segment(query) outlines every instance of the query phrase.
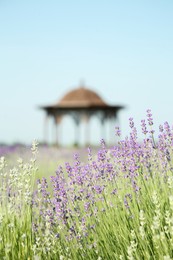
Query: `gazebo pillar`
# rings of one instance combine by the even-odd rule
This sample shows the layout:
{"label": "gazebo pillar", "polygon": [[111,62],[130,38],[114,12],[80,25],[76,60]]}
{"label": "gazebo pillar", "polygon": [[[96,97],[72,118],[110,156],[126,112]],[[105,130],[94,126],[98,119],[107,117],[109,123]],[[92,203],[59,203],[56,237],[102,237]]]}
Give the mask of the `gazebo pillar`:
{"label": "gazebo pillar", "polygon": [[55,144],[56,146],[60,146],[60,141],[61,139],[60,134],[60,130],[61,116],[57,116],[55,113],[54,120],[54,132]]}
{"label": "gazebo pillar", "polygon": [[90,143],[90,127],[89,123],[90,119],[90,116],[87,116],[85,119],[85,146],[88,146]]}
{"label": "gazebo pillar", "polygon": [[46,144],[48,144],[48,121],[49,117],[47,113],[45,114],[44,123],[44,127],[43,140],[45,141],[42,141]]}
{"label": "gazebo pillar", "polygon": [[104,139],[105,141],[105,132],[104,125],[104,121],[101,121],[101,139]]}
{"label": "gazebo pillar", "polygon": [[75,146],[77,146],[78,148],[79,144],[79,139],[80,135],[79,126],[80,125],[78,120],[77,122],[76,120],[75,125],[76,123],[75,136]]}
{"label": "gazebo pillar", "polygon": [[115,137],[114,139],[115,136],[115,127],[116,117],[112,115],[110,115],[108,120],[109,122],[108,121],[109,125],[109,146],[111,146],[114,142]]}
{"label": "gazebo pillar", "polygon": [[101,132],[101,139],[105,139],[103,140],[106,141],[105,138],[105,117],[104,113],[101,113],[100,116],[101,128],[100,126]]}
{"label": "gazebo pillar", "polygon": [[74,141],[75,146],[77,146],[78,148],[79,144],[80,133],[79,129],[80,123],[80,115],[76,113],[73,115],[73,116],[76,128],[75,126],[75,143]]}
{"label": "gazebo pillar", "polygon": [[58,131],[59,129],[58,122],[55,121],[54,123],[55,135],[55,145],[58,146],[59,146],[59,138]]}

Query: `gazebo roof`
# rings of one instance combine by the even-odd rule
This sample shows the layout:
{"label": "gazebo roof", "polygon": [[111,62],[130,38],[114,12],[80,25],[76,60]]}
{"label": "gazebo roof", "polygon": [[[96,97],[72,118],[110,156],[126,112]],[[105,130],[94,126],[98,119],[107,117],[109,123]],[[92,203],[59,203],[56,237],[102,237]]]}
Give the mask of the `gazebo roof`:
{"label": "gazebo roof", "polygon": [[46,113],[53,114],[61,114],[65,113],[69,111],[86,111],[90,112],[97,111],[108,111],[108,112],[112,111],[112,112],[116,111],[116,112],[124,108],[124,106],[116,105],[111,105],[107,103],[94,91],[83,86],[81,86],[77,88],[70,91],[66,94],[57,102],[51,105],[43,106],[39,107],[44,110],[48,112]]}
{"label": "gazebo roof", "polygon": [[78,88],[73,90],[67,93],[59,102],[54,105],[56,105],[60,107],[94,107],[99,106],[103,107],[104,106],[108,106],[108,104],[95,92],[94,91],[84,87],[80,87]]}

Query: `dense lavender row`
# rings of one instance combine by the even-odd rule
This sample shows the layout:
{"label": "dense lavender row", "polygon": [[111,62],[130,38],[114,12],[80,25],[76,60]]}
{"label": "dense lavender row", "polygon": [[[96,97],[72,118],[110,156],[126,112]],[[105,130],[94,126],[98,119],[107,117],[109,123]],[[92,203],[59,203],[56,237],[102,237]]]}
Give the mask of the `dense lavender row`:
{"label": "dense lavender row", "polygon": [[[81,163],[79,156],[75,153],[73,164],[66,163],[64,167],[59,166],[49,185],[49,181],[45,178],[37,181],[37,189],[31,193],[34,181],[31,177],[36,170],[35,159],[37,148],[34,143],[33,149],[34,158],[26,165],[20,159],[18,163],[18,168],[13,168],[8,175],[5,171],[5,160],[1,157],[1,202],[2,210],[1,223],[6,220],[1,227],[4,231],[7,224],[14,226],[8,230],[14,234],[14,228],[21,228],[13,242],[18,244],[21,239],[25,252],[27,246],[29,254],[38,259],[172,259],[173,255],[173,167],[172,153],[173,149],[173,130],[167,122],[160,126],[160,134],[155,141],[154,136],[153,121],[151,111],[147,110],[147,119],[141,121],[141,126],[144,137],[143,142],[139,143],[137,137],[137,130],[134,123],[133,118],[128,119],[131,131],[129,136],[124,140],[120,140],[114,148],[107,149],[103,139],[101,143],[101,147],[96,156],[92,155],[92,150],[88,148],[88,163]],[[14,224],[14,219],[20,217],[31,232],[20,231],[25,227],[20,223]],[[3,238],[1,250],[1,256],[8,256],[3,246],[7,239]],[[119,128],[116,128],[116,135],[120,138],[121,133]],[[15,245],[10,245],[10,250]],[[28,255],[26,251],[24,256]]]}
{"label": "dense lavender row", "polygon": [[9,146],[5,145],[0,145],[0,156],[2,156],[10,154],[16,152],[16,150],[20,147],[17,145],[13,145]]}

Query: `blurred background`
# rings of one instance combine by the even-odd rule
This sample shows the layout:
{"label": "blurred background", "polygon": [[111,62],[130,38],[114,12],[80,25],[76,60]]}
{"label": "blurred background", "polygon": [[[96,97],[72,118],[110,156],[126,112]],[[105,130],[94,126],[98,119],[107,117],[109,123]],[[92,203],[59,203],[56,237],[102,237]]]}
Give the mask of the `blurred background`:
{"label": "blurred background", "polygon": [[[55,103],[69,91],[79,86],[80,81],[84,79],[86,87],[96,91],[107,103],[126,106],[119,114],[119,121],[123,137],[129,134],[128,118],[133,117],[139,130],[141,119],[145,118],[147,108],[152,110],[156,130],[165,120],[173,125],[173,35],[172,31],[173,25],[173,1],[148,0],[144,1],[126,0],[122,1],[112,0],[79,1],[36,0],[25,1],[19,0],[14,1],[0,0],[0,143],[11,144],[18,143],[30,144],[33,139],[43,141],[44,112],[38,109],[39,106]],[[73,143],[73,123],[67,117],[63,125],[62,145],[68,145]],[[93,120],[91,128],[91,142],[97,145],[101,138],[98,120]],[[49,141],[52,142],[50,122],[50,132]],[[143,135],[139,133],[139,139]]]}

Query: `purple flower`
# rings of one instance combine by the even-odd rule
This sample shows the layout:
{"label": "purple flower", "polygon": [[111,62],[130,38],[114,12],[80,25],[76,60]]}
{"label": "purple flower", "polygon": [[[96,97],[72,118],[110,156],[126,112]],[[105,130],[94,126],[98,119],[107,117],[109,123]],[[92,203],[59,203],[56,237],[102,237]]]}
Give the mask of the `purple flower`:
{"label": "purple flower", "polygon": [[161,124],[159,127],[159,131],[162,132],[164,131],[163,126]]}
{"label": "purple flower", "polygon": [[129,124],[130,128],[133,128],[134,126],[134,122],[132,117],[130,117],[129,120]]}
{"label": "purple flower", "polygon": [[106,158],[106,150],[100,150],[98,153],[98,161],[102,161],[103,162]]}
{"label": "purple flower", "polygon": [[92,154],[91,149],[92,148],[88,147],[88,160],[91,161],[92,161]]}
{"label": "purple flower", "polygon": [[164,124],[164,128],[166,132],[168,135],[169,137],[171,134],[171,130],[170,126],[168,122],[165,122]]}
{"label": "purple flower", "polygon": [[100,139],[102,140],[100,141],[102,149],[105,149],[105,143],[104,139]]}
{"label": "purple flower", "polygon": [[119,127],[117,125],[115,128],[115,135],[119,137],[121,136],[121,131]]}
{"label": "purple flower", "polygon": [[153,125],[153,121],[152,114],[150,109],[148,109],[147,112],[147,120],[149,125],[152,126]]}
{"label": "purple flower", "polygon": [[146,126],[145,120],[141,120],[142,133],[145,135],[148,133]]}
{"label": "purple flower", "polygon": [[93,188],[96,192],[97,194],[101,194],[104,189],[104,187],[99,185],[95,185]]}
{"label": "purple flower", "polygon": [[118,191],[116,190],[118,189],[114,189],[111,193],[111,194],[116,195]]}

